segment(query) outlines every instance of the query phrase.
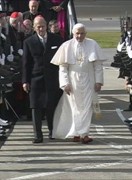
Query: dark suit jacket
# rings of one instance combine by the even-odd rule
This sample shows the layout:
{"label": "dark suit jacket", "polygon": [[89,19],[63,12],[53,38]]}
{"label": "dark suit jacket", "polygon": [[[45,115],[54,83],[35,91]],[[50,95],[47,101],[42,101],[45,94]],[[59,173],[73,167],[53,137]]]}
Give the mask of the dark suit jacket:
{"label": "dark suit jacket", "polygon": [[18,32],[15,28],[10,25],[9,26],[9,31],[8,38],[10,42],[11,46],[13,46],[14,53],[13,51],[14,55],[18,55],[17,51],[18,53],[18,49],[22,49],[23,47],[24,33],[22,32]]}
{"label": "dark suit jacket", "polygon": [[39,0],[40,2],[38,11],[41,12],[42,12],[43,15],[47,23],[47,25],[50,20],[50,16],[49,12],[51,12],[49,10],[51,6],[51,3],[47,0]]}
{"label": "dark suit jacket", "polygon": [[33,23],[34,18],[39,15],[40,15],[44,17],[43,15],[44,14],[40,12],[36,12],[38,13],[34,15],[29,12],[31,11],[25,11],[27,12],[23,12],[23,20],[28,19],[30,19]]}
{"label": "dark suit jacket", "polygon": [[45,49],[39,38],[37,34],[35,34],[30,37],[24,41],[24,45],[23,64],[23,69],[22,82],[24,83],[28,83],[31,85],[30,100],[30,107],[33,108],[44,108],[46,105],[48,97],[48,92],[55,91],[57,91],[59,88],[58,71],[58,67],[50,63],[51,60],[57,50],[62,43],[62,38],[59,36],[49,33],[48,34],[46,46],[46,48]]}
{"label": "dark suit jacket", "polygon": [[47,22],[47,24],[50,20],[57,19],[57,12],[56,12],[50,9],[52,8],[52,7],[56,5],[60,5],[61,7],[65,9],[66,12],[67,8],[67,7],[69,0],[62,0],[64,1],[59,4],[58,3],[56,4],[51,2],[51,0],[40,0],[40,4],[39,9],[42,13],[43,12],[44,15]]}

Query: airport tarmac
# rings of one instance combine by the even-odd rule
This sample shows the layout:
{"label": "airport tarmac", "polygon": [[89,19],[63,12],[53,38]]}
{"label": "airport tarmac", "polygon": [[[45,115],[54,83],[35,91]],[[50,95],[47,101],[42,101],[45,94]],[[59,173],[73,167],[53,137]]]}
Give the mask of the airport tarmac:
{"label": "airport tarmac", "polygon": [[131,8],[132,6],[132,1],[130,0],[74,0],[75,7],[77,15],[77,17],[88,18],[117,18],[117,17],[129,15],[131,18],[132,14]]}
{"label": "airport tarmac", "polygon": [[130,0],[80,0],[74,0],[75,7],[77,15],[78,22],[81,22],[85,24],[89,32],[90,31],[120,31],[120,17],[122,17],[126,18],[126,16],[128,16],[132,17],[132,13],[131,9],[132,5],[132,1]]}
{"label": "airport tarmac", "polygon": [[115,52],[115,49],[108,49],[103,51],[105,52],[109,58],[108,62],[104,62],[104,86],[99,96],[102,113],[102,119],[97,119],[93,116],[90,134],[93,137],[94,141],[87,145],[73,142],[71,139],[63,140],[48,140],[48,131],[46,121],[43,122],[44,143],[36,145],[32,144],[33,133],[31,121],[17,121],[11,132],[9,133],[8,138],[1,147],[0,152],[0,180],[51,180],[100,180],[131,180],[131,169],[132,157],[131,159],[132,147],[131,143],[132,139],[132,136],[128,126],[124,124],[124,120],[132,116],[132,112],[123,112],[122,109],[128,107],[128,95],[124,88],[124,79],[118,79],[119,70],[111,67],[112,57]]}

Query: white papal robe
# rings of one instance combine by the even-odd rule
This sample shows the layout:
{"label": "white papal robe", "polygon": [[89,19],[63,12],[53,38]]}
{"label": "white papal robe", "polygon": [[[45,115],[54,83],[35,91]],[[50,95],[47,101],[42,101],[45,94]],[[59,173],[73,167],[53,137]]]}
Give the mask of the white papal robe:
{"label": "white papal robe", "polygon": [[53,58],[51,63],[59,65],[59,75],[60,87],[63,89],[64,86],[71,83],[72,91],[70,95],[68,95],[64,92],[59,102],[54,115],[53,126],[53,137],[62,139],[75,136],[79,136],[88,135],[89,133],[92,116],[93,111],[92,106],[93,100],[97,100],[97,94],[94,90],[95,81],[96,82],[103,84],[103,68],[102,63],[105,59],[98,44],[93,40],[89,39],[85,39],[82,44],[83,46],[83,57],[81,61],[78,61],[76,53],[77,44],[78,42],[74,39],[72,39],[62,44],[62,45],[57,52]]}

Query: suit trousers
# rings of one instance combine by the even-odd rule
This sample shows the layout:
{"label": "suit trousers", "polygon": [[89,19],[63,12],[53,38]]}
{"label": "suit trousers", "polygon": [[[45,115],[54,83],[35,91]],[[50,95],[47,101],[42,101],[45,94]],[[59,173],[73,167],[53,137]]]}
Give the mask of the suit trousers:
{"label": "suit trousers", "polygon": [[43,138],[42,130],[42,126],[43,112],[42,114],[43,110],[44,109],[38,109],[40,108],[36,109],[38,108],[33,108],[32,111],[32,119],[33,123],[34,137],[37,138]]}

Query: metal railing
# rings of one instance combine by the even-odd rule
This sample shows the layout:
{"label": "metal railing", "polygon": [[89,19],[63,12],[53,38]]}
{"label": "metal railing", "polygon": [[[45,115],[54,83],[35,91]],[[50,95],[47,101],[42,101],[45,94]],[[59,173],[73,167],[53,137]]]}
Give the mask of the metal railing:
{"label": "metal railing", "polygon": [[77,22],[76,10],[75,9],[74,0],[70,0],[68,4],[68,20],[69,34],[70,37],[69,38],[73,37],[72,36],[72,29],[73,27]]}

